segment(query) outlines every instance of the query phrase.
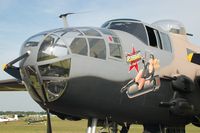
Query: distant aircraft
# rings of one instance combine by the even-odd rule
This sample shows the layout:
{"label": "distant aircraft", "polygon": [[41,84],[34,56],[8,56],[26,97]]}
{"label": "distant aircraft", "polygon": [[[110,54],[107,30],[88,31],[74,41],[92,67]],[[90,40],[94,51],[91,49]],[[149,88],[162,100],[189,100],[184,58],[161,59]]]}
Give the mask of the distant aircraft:
{"label": "distant aircraft", "polygon": [[46,117],[42,117],[36,116],[38,117],[31,117],[26,119],[25,121],[26,121],[28,125],[37,123],[41,123],[47,121]]}
{"label": "distant aircraft", "polygon": [[[96,126],[102,126],[109,127],[112,133],[118,133],[118,125],[122,126],[120,133],[128,133],[131,124],[142,124],[144,127],[144,133],[185,133],[185,126],[191,122],[196,126],[200,126],[200,47],[190,43],[187,38],[188,34],[185,28],[180,22],[172,20],[166,20],[158,21],[150,25],[134,19],[115,19],[104,23],[101,28],[87,27],[69,27],[51,30],[39,33],[26,40],[22,46],[19,57],[4,66],[4,71],[15,77],[16,81],[11,80],[1,81],[0,84],[2,90],[8,90],[12,88],[20,90],[19,86],[24,85],[31,96],[41,107],[47,111],[47,132],[52,133],[51,128],[50,113],[57,115],[61,119],[75,120],[88,119],[88,124],[87,133],[96,133]],[[12,65],[20,61],[19,67]]]}
{"label": "distant aircraft", "polygon": [[0,123],[3,123],[1,122],[5,123],[13,121],[18,121],[18,115],[14,115],[14,117],[13,118],[9,117],[4,118],[6,117],[1,118],[0,116]]}

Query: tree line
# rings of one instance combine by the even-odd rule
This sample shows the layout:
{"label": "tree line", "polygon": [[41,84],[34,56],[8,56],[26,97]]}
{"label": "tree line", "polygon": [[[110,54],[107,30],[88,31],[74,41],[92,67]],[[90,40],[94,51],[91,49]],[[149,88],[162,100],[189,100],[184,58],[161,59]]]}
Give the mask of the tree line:
{"label": "tree line", "polygon": [[0,111],[0,115],[15,115],[13,114],[22,115],[45,115],[46,113],[47,112],[43,112],[42,110],[42,112],[28,111]]}

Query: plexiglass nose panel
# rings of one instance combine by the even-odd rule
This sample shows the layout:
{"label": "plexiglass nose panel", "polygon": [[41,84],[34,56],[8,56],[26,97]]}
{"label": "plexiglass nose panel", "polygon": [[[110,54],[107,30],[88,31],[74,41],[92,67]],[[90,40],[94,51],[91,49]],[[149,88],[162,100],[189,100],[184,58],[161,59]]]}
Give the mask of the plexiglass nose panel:
{"label": "plexiglass nose panel", "polygon": [[32,90],[36,93],[37,93],[38,96],[35,97],[38,97],[39,95],[39,99],[43,100],[43,101],[45,100],[44,95],[41,88],[42,88],[42,87],[39,80],[38,74],[35,68],[33,67],[35,66],[26,66],[24,70],[25,71],[24,75],[25,73],[26,80],[24,80],[26,84],[28,84],[27,88],[28,87],[29,87],[28,90]]}
{"label": "plexiglass nose panel", "polygon": [[37,61],[43,61],[56,58],[61,57],[63,57],[69,54],[67,47],[63,41],[64,40],[61,40],[58,36],[54,35],[48,35],[44,40],[41,45],[40,49],[39,49]]}
{"label": "plexiglass nose panel", "polygon": [[70,69],[71,60],[69,59],[65,59],[67,60],[64,60],[56,62],[49,64],[47,64],[39,66],[39,70],[41,75],[42,82],[43,80],[43,85],[45,89],[47,92],[47,97],[49,101],[53,101],[60,97],[66,88],[67,86],[67,82],[69,77]]}
{"label": "plexiglass nose panel", "polygon": [[21,63],[21,74],[26,85],[34,100],[39,101],[46,101],[50,102],[55,100],[59,98],[67,87],[67,83],[69,78],[71,63],[71,59],[69,53],[69,49],[65,42],[61,39],[59,35],[52,33],[49,34],[47,33],[43,34],[39,34],[35,36],[32,37],[25,42],[22,48],[22,53],[26,52],[27,50],[31,51],[29,58],[28,58],[22,62]]}
{"label": "plexiglass nose panel", "polygon": [[56,77],[68,77],[69,75],[70,64],[70,60],[64,60],[62,61],[56,62],[51,64],[47,64],[39,66],[39,68],[41,76],[45,76]]}

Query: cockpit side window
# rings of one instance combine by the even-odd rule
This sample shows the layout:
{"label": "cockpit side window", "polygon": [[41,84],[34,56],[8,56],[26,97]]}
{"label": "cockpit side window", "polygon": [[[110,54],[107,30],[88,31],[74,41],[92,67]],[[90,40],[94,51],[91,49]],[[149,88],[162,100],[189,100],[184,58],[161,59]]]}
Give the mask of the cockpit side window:
{"label": "cockpit side window", "polygon": [[172,49],[170,39],[168,35],[166,33],[160,32],[160,34],[163,46],[163,49],[169,52],[172,52]]}
{"label": "cockpit side window", "polygon": [[93,38],[88,38],[90,49],[90,56],[93,57],[101,59],[106,59],[106,48],[105,41],[103,39]]}
{"label": "cockpit side window", "polygon": [[72,42],[70,46],[71,52],[74,53],[82,55],[87,55],[88,51],[87,43],[85,38],[75,38]]}
{"label": "cockpit side window", "polygon": [[110,43],[109,42],[110,56],[117,58],[121,58],[120,59],[122,58],[122,54],[120,53],[122,53],[122,49],[120,44]]}
{"label": "cockpit side window", "polygon": [[156,36],[157,43],[160,49],[164,49],[163,48],[160,35],[158,30],[154,30],[154,32]]}
{"label": "cockpit side window", "polygon": [[149,39],[149,45],[153,47],[157,47],[156,48],[158,47],[157,42],[157,41],[155,33],[155,29],[154,29],[150,27],[146,26],[147,31]]}

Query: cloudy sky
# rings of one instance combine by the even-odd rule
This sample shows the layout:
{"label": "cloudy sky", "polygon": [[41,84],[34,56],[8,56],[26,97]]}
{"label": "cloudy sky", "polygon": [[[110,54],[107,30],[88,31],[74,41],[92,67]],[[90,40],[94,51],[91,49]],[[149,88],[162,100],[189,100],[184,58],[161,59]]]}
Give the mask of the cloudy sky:
{"label": "cloudy sky", "polygon": [[[173,19],[181,21],[186,27],[188,33],[192,33],[195,35],[190,40],[197,44],[200,43],[200,16],[199,14],[200,10],[199,6],[200,2],[199,0],[123,0],[125,1],[119,0],[34,0],[30,1],[26,0],[0,0],[0,65],[7,63],[14,58],[18,56],[21,44],[23,43],[23,41],[32,35],[42,31],[61,27],[63,26],[62,21],[58,17],[61,13],[72,12],[79,12],[79,14],[69,16],[68,20],[70,26],[93,26],[98,27],[108,20],[118,18],[129,18],[138,19],[143,21],[147,23],[152,23],[158,20],[165,19]],[[11,92],[0,92],[0,111],[11,110],[30,110],[39,111],[41,110],[39,106],[35,104],[29,96],[27,92],[19,92],[15,93]],[[0,71],[0,80],[5,79],[12,78],[1,70]]]}

